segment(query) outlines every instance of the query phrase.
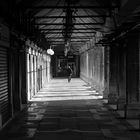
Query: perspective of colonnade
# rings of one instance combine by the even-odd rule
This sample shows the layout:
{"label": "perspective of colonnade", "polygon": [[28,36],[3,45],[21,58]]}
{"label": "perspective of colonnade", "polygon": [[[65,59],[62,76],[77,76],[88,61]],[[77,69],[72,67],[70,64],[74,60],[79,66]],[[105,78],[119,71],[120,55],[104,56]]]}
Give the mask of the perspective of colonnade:
{"label": "perspective of colonnade", "polygon": [[[0,139],[5,140],[62,140],[66,139],[71,140],[89,140],[93,139],[102,140],[134,140],[140,140],[140,0],[0,0]],[[71,81],[68,83],[68,65],[72,70],[72,74]]]}

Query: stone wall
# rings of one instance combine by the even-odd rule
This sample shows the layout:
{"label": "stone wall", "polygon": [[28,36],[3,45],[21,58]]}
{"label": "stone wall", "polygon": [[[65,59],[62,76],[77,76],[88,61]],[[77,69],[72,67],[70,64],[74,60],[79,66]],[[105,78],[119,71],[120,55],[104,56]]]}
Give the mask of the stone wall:
{"label": "stone wall", "polygon": [[139,92],[139,68],[139,34],[136,32],[131,32],[124,37],[117,41],[111,44],[110,45],[110,59],[109,64],[110,62],[109,69],[109,92],[108,99],[110,103],[113,102],[113,103],[118,99],[124,99],[124,102],[129,103],[136,102],[134,103],[139,102],[140,97]]}
{"label": "stone wall", "polygon": [[104,48],[102,47],[95,47],[81,54],[80,59],[80,77],[89,84],[90,84],[92,88],[97,90],[98,92],[102,94],[104,89]]}

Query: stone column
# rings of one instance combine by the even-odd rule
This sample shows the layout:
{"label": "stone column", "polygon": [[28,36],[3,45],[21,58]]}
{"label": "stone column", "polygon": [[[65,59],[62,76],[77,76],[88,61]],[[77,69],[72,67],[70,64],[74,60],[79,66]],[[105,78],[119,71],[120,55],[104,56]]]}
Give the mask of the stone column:
{"label": "stone column", "polygon": [[139,103],[140,101],[140,32],[139,35],[139,85],[138,83],[139,87]]}
{"label": "stone column", "polygon": [[[0,112],[0,131],[2,127],[2,116]],[[0,110],[1,110],[1,109],[0,108]]]}
{"label": "stone column", "polygon": [[117,88],[117,79],[118,77],[117,78],[118,74],[117,76],[118,72],[118,61],[117,63],[118,59],[117,61],[118,57],[117,58],[118,54],[118,46],[117,48],[116,44],[111,44],[110,49],[110,59],[109,74],[109,89],[108,102],[110,103],[114,103],[116,102],[118,97]]}
{"label": "stone column", "polygon": [[109,90],[109,69],[110,71],[109,66],[110,66],[109,61],[109,48],[110,50],[109,46],[106,46],[104,52],[104,85],[103,98],[107,99],[108,98]]}

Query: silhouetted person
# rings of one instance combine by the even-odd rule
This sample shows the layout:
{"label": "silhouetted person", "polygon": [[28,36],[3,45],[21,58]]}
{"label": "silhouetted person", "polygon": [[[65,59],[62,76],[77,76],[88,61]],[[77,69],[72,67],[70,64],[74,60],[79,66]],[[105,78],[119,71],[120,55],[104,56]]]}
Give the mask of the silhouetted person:
{"label": "silhouetted person", "polygon": [[72,81],[71,80],[71,77],[73,72],[70,66],[68,66],[67,70],[68,78],[68,82]]}

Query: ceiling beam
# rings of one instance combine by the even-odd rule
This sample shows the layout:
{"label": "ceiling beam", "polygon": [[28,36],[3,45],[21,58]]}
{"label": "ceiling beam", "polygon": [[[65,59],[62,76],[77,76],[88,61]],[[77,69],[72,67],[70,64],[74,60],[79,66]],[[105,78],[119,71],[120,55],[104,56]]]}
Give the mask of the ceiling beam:
{"label": "ceiling beam", "polygon": [[[90,41],[90,39],[71,39],[70,43],[71,42],[81,42]],[[66,42],[63,40],[58,40],[60,39],[56,40],[58,39],[54,40],[46,40],[49,42]]]}
{"label": "ceiling beam", "polygon": [[[83,43],[73,44],[73,43],[70,45],[75,46],[79,46],[79,47],[85,44],[86,43],[81,42]],[[53,44],[55,43],[51,43],[51,45],[56,46],[61,46],[59,45],[64,46],[64,43],[59,43]]]}
{"label": "ceiling beam", "polygon": [[[96,18],[107,17],[111,17],[108,15],[79,15],[77,16],[71,16],[74,18]],[[55,18],[66,18],[66,16],[36,16],[33,18],[38,19],[42,19]]]}
{"label": "ceiling beam", "polygon": [[[92,6],[90,5],[82,6],[78,6],[74,5],[76,6],[73,5],[72,7],[72,5],[68,8],[79,9],[114,9],[119,7],[117,6],[109,6],[111,5],[105,6],[94,6],[96,5]],[[49,6],[37,6],[27,7],[25,8],[34,9],[66,9],[69,7],[67,6],[53,6],[49,5],[51,6],[47,5]]]}
{"label": "ceiling beam", "polygon": [[[62,41],[50,41],[51,44],[62,44],[60,43],[64,44],[66,42]],[[71,42],[73,41],[70,42],[73,44],[84,44],[86,42],[84,41],[77,41],[79,42],[75,41]]]}
{"label": "ceiling beam", "polygon": [[105,23],[103,22],[98,22],[96,23],[76,23],[72,24],[58,23],[34,23],[34,25],[47,25],[45,26],[54,25],[69,25],[67,26],[72,25],[103,25]]}
{"label": "ceiling beam", "polygon": [[[84,34],[82,33],[89,34],[87,33],[91,34],[95,34],[96,32],[93,31],[89,32],[85,31],[85,32],[80,31],[82,32],[78,31],[76,32],[72,32],[72,34],[80,34],[78,33]],[[62,34],[62,32],[45,32],[45,31],[42,33],[51,34]]]}
{"label": "ceiling beam", "polygon": [[[82,42],[89,41],[89,39],[87,40],[82,40],[84,39],[80,40],[72,40],[69,42]],[[66,42],[64,41],[58,41],[52,40],[48,40],[48,42],[54,42],[52,43],[56,42],[58,43],[61,42]]]}
{"label": "ceiling beam", "polygon": [[[78,36],[74,37],[71,37],[71,39],[89,39],[95,37],[93,36]],[[64,37],[47,37],[47,39],[64,39]]]}
{"label": "ceiling beam", "polygon": [[[75,46],[73,45],[80,46],[85,44],[85,42],[84,42],[71,42],[71,45]],[[64,47],[64,42],[50,42],[51,45],[63,45]]]}
{"label": "ceiling beam", "polygon": [[[39,29],[42,31],[51,31],[55,30],[60,31],[64,29],[61,28],[47,28],[43,29]],[[75,28],[72,30],[97,30],[101,28],[99,28]]]}

